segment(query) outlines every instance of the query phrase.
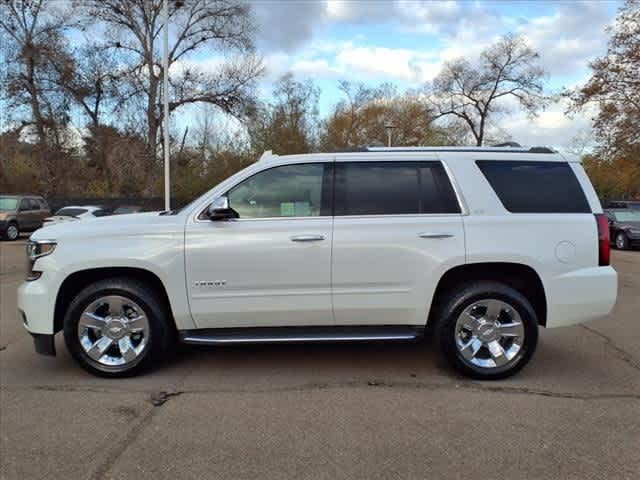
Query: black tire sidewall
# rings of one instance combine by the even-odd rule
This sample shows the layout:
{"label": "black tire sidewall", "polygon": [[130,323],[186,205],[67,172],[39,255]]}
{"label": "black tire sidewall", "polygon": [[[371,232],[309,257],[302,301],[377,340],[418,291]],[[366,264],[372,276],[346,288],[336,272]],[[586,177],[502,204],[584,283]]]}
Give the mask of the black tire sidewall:
{"label": "black tire sidewall", "polygon": [[[534,310],[527,299],[516,290],[504,284],[492,282],[481,282],[468,285],[459,290],[456,294],[452,295],[441,311],[441,316],[436,328],[436,337],[439,348],[449,362],[459,371],[465,375],[475,379],[490,380],[505,378],[517,373],[528,363],[536,348],[538,340],[538,320]],[[468,306],[478,301],[487,299],[495,299],[500,300],[512,306],[518,313],[522,319],[525,330],[525,339],[521,350],[516,357],[503,367],[489,370],[469,364],[462,357],[457,348],[455,334],[455,328],[458,317]]]}
{"label": "black tire sidewall", "polygon": [[[618,249],[622,250],[626,250],[628,247],[628,239],[627,235],[623,232],[618,232],[614,240],[614,244]],[[623,246],[619,247],[617,242],[618,238],[619,236],[623,239],[622,245]]]}
{"label": "black tire sidewall", "polygon": [[[149,368],[160,360],[168,345],[168,337],[170,333],[167,324],[167,316],[160,301],[153,291],[138,283],[125,280],[105,280],[94,283],[82,290],[71,303],[65,315],[63,329],[65,343],[70,354],[84,369],[96,375],[106,377],[125,377],[135,375]],[[143,309],[149,323],[149,335],[145,349],[136,360],[126,370],[120,370],[100,364],[88,356],[80,344],[77,331],[80,318],[85,308],[99,298],[108,295],[118,295],[131,299]]]}
{"label": "black tire sidewall", "polygon": [[[20,230],[18,224],[14,222],[11,222],[7,225],[4,236],[6,240],[13,241],[17,240],[20,236]],[[9,235],[9,228],[11,227],[15,227],[17,233],[15,238],[10,238]]]}

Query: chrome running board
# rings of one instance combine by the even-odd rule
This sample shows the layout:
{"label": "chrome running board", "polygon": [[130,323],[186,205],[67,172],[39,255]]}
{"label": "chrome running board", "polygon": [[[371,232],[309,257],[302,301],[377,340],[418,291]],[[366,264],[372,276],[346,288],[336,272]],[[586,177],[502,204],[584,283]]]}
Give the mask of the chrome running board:
{"label": "chrome running board", "polygon": [[270,343],[344,342],[373,341],[407,341],[422,338],[424,329],[419,327],[405,326],[330,327],[277,327],[204,329],[181,331],[180,336],[181,342],[189,344],[216,345],[241,344]]}

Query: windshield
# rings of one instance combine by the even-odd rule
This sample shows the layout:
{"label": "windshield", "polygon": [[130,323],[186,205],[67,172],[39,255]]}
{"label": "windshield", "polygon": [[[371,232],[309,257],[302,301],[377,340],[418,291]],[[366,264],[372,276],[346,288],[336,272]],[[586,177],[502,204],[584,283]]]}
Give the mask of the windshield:
{"label": "windshield", "polygon": [[640,222],[640,210],[631,210],[626,211],[622,211],[614,212],[615,220],[622,222]]}
{"label": "windshield", "polygon": [[12,211],[16,210],[17,206],[17,199],[15,198],[0,197],[0,211]]}
{"label": "windshield", "polygon": [[57,216],[63,216],[74,217],[78,216],[87,212],[87,210],[86,209],[78,208],[71,208],[67,207],[59,210],[54,214]]}

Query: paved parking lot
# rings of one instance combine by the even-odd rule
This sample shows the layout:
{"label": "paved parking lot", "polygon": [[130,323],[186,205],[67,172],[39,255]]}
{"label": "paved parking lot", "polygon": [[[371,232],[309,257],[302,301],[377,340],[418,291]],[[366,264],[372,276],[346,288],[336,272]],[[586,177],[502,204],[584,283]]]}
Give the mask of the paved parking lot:
{"label": "paved parking lot", "polygon": [[228,347],[223,349],[184,349],[173,362],[143,377],[123,380],[98,380],[75,366],[58,337],[58,358],[35,355],[31,340],[17,320],[15,293],[24,273],[24,242],[0,243],[0,479],[61,478],[280,478],[359,478],[366,479],[389,478],[577,478],[638,478],[640,455],[640,252],[613,252],[613,263],[619,274],[619,300],[611,318],[585,325],[541,332],[540,348],[531,364],[515,378],[487,384],[463,379],[447,368],[426,344]]}

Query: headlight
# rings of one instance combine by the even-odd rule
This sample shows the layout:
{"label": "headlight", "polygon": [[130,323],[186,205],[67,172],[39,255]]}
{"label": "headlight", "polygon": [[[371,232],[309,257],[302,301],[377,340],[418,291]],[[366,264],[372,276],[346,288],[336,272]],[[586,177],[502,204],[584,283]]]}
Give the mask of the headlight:
{"label": "headlight", "polygon": [[37,280],[41,276],[41,272],[33,270],[35,261],[39,258],[50,254],[55,250],[57,243],[52,240],[47,240],[35,241],[29,240],[26,246],[26,250],[28,263],[27,267],[27,281]]}

